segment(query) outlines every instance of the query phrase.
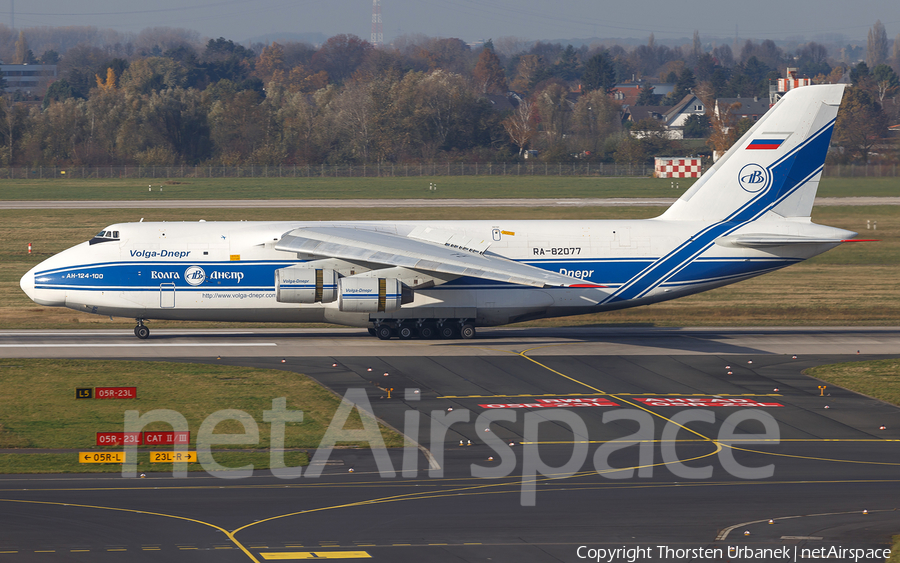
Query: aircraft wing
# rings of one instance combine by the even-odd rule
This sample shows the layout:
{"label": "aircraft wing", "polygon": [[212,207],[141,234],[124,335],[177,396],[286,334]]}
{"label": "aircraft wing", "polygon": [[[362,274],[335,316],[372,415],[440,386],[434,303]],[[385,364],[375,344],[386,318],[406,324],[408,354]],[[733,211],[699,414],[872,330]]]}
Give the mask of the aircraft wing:
{"label": "aircraft wing", "polygon": [[276,250],[304,253],[324,257],[381,264],[461,276],[465,276],[537,287],[555,286],[560,287],[590,285],[577,278],[566,276],[500,257],[462,249],[438,243],[387,233],[343,227],[304,227],[286,233],[275,245]]}

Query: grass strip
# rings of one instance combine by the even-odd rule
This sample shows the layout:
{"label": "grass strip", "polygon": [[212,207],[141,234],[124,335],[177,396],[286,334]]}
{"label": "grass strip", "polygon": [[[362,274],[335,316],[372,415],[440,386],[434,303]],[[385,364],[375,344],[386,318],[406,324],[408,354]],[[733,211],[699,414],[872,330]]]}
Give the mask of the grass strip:
{"label": "grass strip", "polygon": [[357,178],[191,178],[174,180],[158,179],[96,179],[4,180],[0,192],[0,200],[96,200],[223,199],[378,199],[419,198],[423,200],[457,198],[557,198],[612,197],[678,197],[693,183],[694,179],[679,179],[677,189],[674,181],[647,177],[508,176],[445,176]]}
{"label": "grass strip", "polygon": [[859,362],[855,362],[818,366],[805,370],[805,374],[852,391],[866,395],[894,405],[900,406],[900,359],[888,359]]}
{"label": "grass strip", "polygon": [[[643,177],[573,176],[513,174],[514,166],[504,175],[478,176],[406,176],[396,171],[393,177],[347,178],[343,177],[195,178],[172,179],[146,178],[82,179],[77,178],[35,179],[4,179],[0,185],[0,200],[112,200],[209,199],[374,199],[419,198],[424,200],[455,198],[597,198],[620,197],[678,197],[694,183],[695,179],[666,179]],[[818,195],[824,197],[864,197],[897,196],[897,177],[866,177],[854,178],[826,177],[821,180]]]}
{"label": "grass strip", "polygon": [[885,563],[900,563],[900,535],[894,535],[892,538],[891,556],[887,559]]}
{"label": "grass strip", "polygon": [[[273,409],[272,400],[285,396],[288,410],[303,410],[303,422],[286,424],[284,448],[293,450],[318,447],[341,399],[302,373],[278,370],[215,365],[155,362],[17,359],[0,361],[0,387],[4,392],[3,408],[0,412],[0,448],[23,448],[23,454],[0,454],[0,473],[38,473],[116,471],[121,467],[78,463],[77,454],[25,453],[30,449],[77,449],[81,451],[122,451],[122,447],[96,446],[96,432],[123,431],[125,410],[137,410],[141,414],[156,409],[171,409],[186,417],[191,433],[190,451],[195,449],[197,432],[202,422],[214,412],[225,409],[236,409],[246,412],[258,424],[259,443],[231,447],[235,449],[266,449],[270,447],[270,424],[263,421],[263,411]],[[75,389],[82,387],[137,387],[137,399],[75,399]],[[268,467],[269,453],[217,452],[213,457],[222,465],[237,467],[252,463],[258,468]],[[215,434],[243,434],[244,428],[237,420],[225,420],[215,427]],[[403,436],[382,425],[382,436],[387,447],[403,447]],[[164,423],[150,423],[144,431],[167,431],[173,429]],[[355,409],[345,428],[363,428]],[[305,463],[305,453],[290,451],[284,457]],[[168,465],[151,463],[139,457],[144,467],[162,471]],[[140,446],[141,451],[167,449],[159,446]],[[341,446],[360,447],[368,444],[348,443]],[[228,446],[212,444],[213,449],[228,449]]]}

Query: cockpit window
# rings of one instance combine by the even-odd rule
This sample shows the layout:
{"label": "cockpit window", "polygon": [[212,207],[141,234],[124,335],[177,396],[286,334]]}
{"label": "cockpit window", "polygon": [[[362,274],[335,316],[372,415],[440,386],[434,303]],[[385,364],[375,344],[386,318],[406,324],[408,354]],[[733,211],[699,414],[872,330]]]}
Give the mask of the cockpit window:
{"label": "cockpit window", "polygon": [[118,241],[119,239],[119,231],[115,230],[102,230],[89,241],[89,244],[92,245],[103,242]]}

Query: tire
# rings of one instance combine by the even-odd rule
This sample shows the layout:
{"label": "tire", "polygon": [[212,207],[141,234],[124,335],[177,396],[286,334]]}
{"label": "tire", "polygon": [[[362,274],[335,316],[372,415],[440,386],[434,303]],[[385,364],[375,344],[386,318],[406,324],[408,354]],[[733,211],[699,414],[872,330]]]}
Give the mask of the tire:
{"label": "tire", "polygon": [[377,337],[382,340],[390,340],[393,335],[393,331],[390,326],[386,325],[381,325],[375,329]]}
{"label": "tire", "polygon": [[427,324],[421,326],[419,330],[419,334],[422,339],[433,339],[436,335],[436,331],[434,326]]}
{"label": "tire", "polygon": [[457,336],[457,332],[455,328],[451,325],[444,325],[439,328],[439,334],[441,338],[446,339],[452,339]]}
{"label": "tire", "polygon": [[476,332],[475,327],[471,324],[465,323],[467,324],[462,325],[460,332],[460,336],[464,339],[474,339],[476,336]]}
{"label": "tire", "polygon": [[374,337],[377,336],[376,330],[373,328],[368,328],[367,330],[369,335]]}
{"label": "tire", "polygon": [[398,335],[401,340],[409,340],[415,337],[416,333],[413,327],[405,325],[403,325],[397,329]]}
{"label": "tire", "polygon": [[135,327],[134,332],[135,336],[140,339],[144,340],[149,338],[150,332],[149,328],[145,326],[142,325]]}

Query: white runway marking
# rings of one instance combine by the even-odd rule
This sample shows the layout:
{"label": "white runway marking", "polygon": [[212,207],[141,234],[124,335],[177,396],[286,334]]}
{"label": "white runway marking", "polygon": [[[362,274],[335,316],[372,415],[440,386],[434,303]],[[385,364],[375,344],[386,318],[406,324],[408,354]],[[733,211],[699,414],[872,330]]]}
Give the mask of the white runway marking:
{"label": "white runway marking", "polygon": [[109,344],[99,343],[64,343],[42,344],[0,344],[0,348],[57,348],[61,347],[92,348],[150,347],[164,347],[168,348],[179,347],[205,347],[218,346],[241,347],[260,347],[277,346],[277,343],[252,343],[230,342],[192,343],[168,343],[164,342],[156,343],[139,343],[113,343]]}
{"label": "white runway marking", "polygon": [[[88,335],[93,336],[103,335],[106,336],[131,336],[131,331],[127,329],[119,329],[106,331],[96,330],[56,330],[34,331],[30,330],[24,331],[0,331],[0,337],[5,336],[82,336]],[[209,334],[213,333],[218,336],[249,335],[256,334],[251,331],[234,331],[210,330],[204,334]],[[158,329],[153,334],[178,335],[190,336],[190,332],[171,329]]]}

